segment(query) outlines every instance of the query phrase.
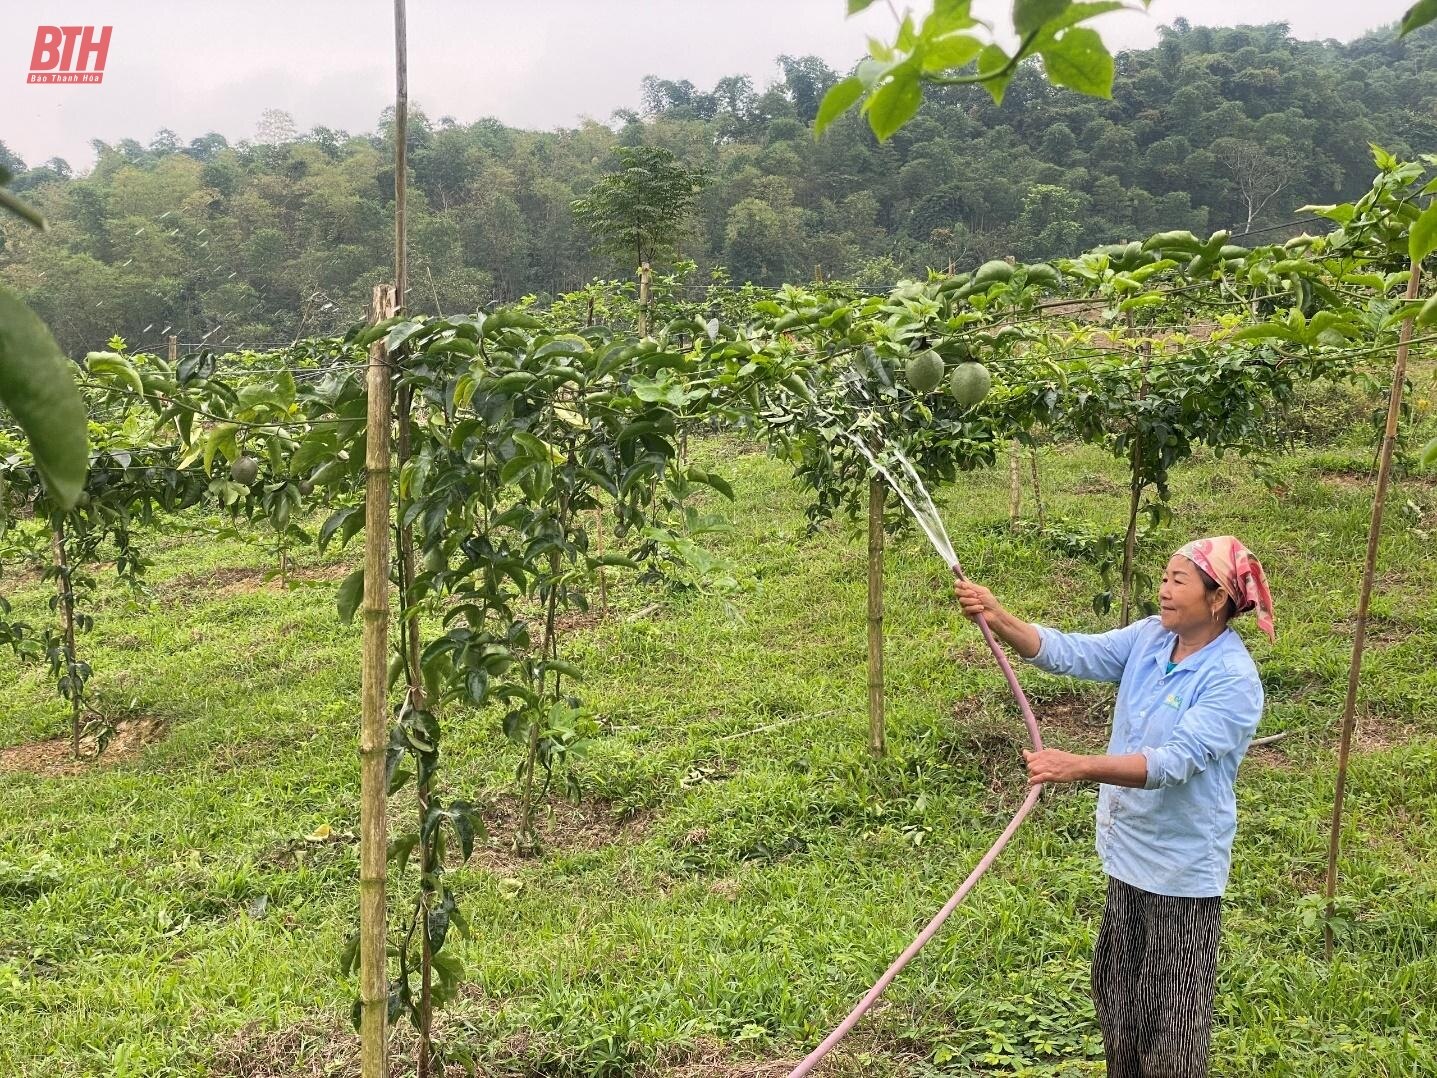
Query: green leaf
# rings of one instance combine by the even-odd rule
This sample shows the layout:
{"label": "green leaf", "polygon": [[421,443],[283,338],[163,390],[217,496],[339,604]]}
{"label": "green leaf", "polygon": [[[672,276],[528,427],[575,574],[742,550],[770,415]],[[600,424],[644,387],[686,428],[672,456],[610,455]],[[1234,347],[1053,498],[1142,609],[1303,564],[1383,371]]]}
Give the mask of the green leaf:
{"label": "green leaf", "polygon": [[1236,341],[1275,338],[1290,340],[1297,339],[1297,334],[1286,326],[1268,322],[1242,327],[1231,335],[1231,339]]}
{"label": "green leaf", "polygon": [[[1437,19],[1437,0],[1419,0],[1404,13],[1401,23],[1399,38]],[[850,9],[854,1],[850,0]]]}
{"label": "green leaf", "polygon": [[819,135],[862,96],[865,84],[856,76],[850,76],[831,87],[825,95],[819,109],[814,122],[814,130],[815,136]]}
{"label": "green leaf", "polygon": [[0,188],[0,206],[38,229],[44,230],[48,227],[44,218],[37,212],[8,192]]}
{"label": "green leaf", "polygon": [[1437,437],[1428,442],[1422,451],[1420,459],[1422,467],[1427,468],[1432,468],[1437,467]]}
{"label": "green leaf", "polygon": [[1000,76],[996,74],[1008,64],[1009,56],[998,44],[990,44],[981,51],[977,60],[977,73],[984,78],[982,84],[997,105],[1001,103],[1005,90],[1011,78],[1011,74]]}
{"label": "green leaf", "polygon": [[86,368],[91,375],[101,380],[115,383],[134,392],[142,398],[145,394],[145,388],[138,371],[130,360],[115,353],[103,352],[89,352],[86,357]]}
{"label": "green leaf", "polygon": [[1078,2],[1069,4],[1059,16],[1045,22],[1034,44],[1040,48],[1064,29],[1108,12],[1127,8],[1134,10],[1120,0],[1090,0],[1090,2]]}
{"label": "green leaf", "polygon": [[880,142],[885,142],[915,115],[922,101],[922,90],[916,69],[909,64],[903,64],[893,70],[888,81],[869,98],[864,107],[868,114],[870,126]]}
{"label": "green leaf", "polygon": [[847,14],[851,16],[864,10],[870,6],[876,0],[848,0],[847,7]]}
{"label": "green leaf", "polygon": [[1068,30],[1053,43],[1043,48],[1040,54],[1049,77],[1055,85],[1064,86],[1091,96],[1110,98],[1114,72],[1114,61],[1097,31],[1082,26]]}
{"label": "green leaf", "polygon": [[46,326],[26,305],[8,291],[0,287],[0,403],[8,409],[29,440],[34,463],[53,499],[65,509],[72,508],[84,483],[88,465],[87,421],[84,405],[67,362]]}
{"label": "green leaf", "polygon": [[1018,34],[1025,37],[1059,16],[1070,6],[1072,0],[1015,0],[1013,11],[1013,22]]}
{"label": "green leaf", "polygon": [[983,44],[980,40],[968,34],[954,33],[945,36],[928,45],[924,50],[921,57],[922,71],[929,72],[961,68],[972,62],[982,50]]}
{"label": "green leaf", "polygon": [[1437,202],[1432,202],[1412,225],[1409,237],[1409,251],[1412,261],[1420,263],[1437,248]]}
{"label": "green leaf", "polygon": [[346,624],[351,623],[363,597],[364,583],[364,571],[362,568],[349,574],[340,585],[337,596],[337,608],[341,621]]}

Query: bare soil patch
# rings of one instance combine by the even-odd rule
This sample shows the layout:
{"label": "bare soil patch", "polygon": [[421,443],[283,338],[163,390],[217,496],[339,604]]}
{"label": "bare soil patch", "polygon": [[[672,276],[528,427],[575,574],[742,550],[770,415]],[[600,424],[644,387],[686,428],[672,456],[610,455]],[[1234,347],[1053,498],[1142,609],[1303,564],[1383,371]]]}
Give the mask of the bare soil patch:
{"label": "bare soil patch", "polygon": [[[266,1030],[258,1023],[249,1025],[220,1045],[206,1072],[218,1078],[356,1078],[361,1074],[357,1035],[336,1017],[315,1016],[276,1030]],[[782,1078],[799,1063],[797,1058],[759,1060],[739,1058],[733,1047],[707,1037],[693,1043],[661,1050],[655,1062],[638,1070],[642,1078]],[[507,1038],[480,1067],[479,1075],[508,1076],[548,1073],[534,1068],[543,1046],[527,1033],[517,1033]],[[856,1034],[827,1057],[823,1072],[840,1077],[876,1073],[905,1073],[907,1069],[897,1060],[900,1070],[873,1071],[875,1053],[882,1054],[871,1036]],[[390,1042],[390,1074],[400,1078],[414,1074],[415,1035],[406,1022],[397,1023]],[[455,1062],[440,1075],[438,1067],[431,1071],[438,1078],[458,1078],[467,1074],[463,1066]],[[441,1039],[454,1011],[440,1011],[435,1018],[435,1033]],[[472,988],[463,990],[466,1004],[476,993]]]}
{"label": "bare soil patch", "polygon": [[[1364,753],[1385,751],[1409,743],[1418,733],[1417,727],[1390,713],[1380,704],[1367,703],[1360,706],[1355,717],[1355,725],[1352,744],[1355,751]],[[1334,717],[1332,736],[1332,749],[1337,752],[1340,742],[1340,714]]]}
{"label": "bare soil patch", "polygon": [[1128,493],[1123,485],[1108,477],[1100,474],[1091,474],[1082,477],[1071,487],[1072,493],[1080,495],[1116,495]]}
{"label": "bare soil patch", "polygon": [[248,566],[224,567],[207,572],[182,574],[156,586],[156,593],[164,597],[187,596],[198,598],[230,597],[262,590],[280,592],[288,588],[327,583],[337,583],[350,573],[354,567],[344,564],[292,568],[284,579],[277,574],[277,566]]}
{"label": "bare soil patch", "polygon": [[146,747],[163,737],[165,725],[161,719],[148,716],[119,719],[113,723],[114,731],[102,753],[97,752],[99,745],[97,732],[91,732],[80,740],[81,759],[73,758],[69,735],[0,749],[0,773],[27,773],[50,777],[76,775],[107,766],[137,755]]}
{"label": "bare soil patch", "polygon": [[[1386,646],[1400,643],[1421,631],[1420,627],[1414,626],[1402,619],[1369,611],[1366,623],[1364,641],[1366,645]],[[1356,616],[1346,616],[1333,622],[1334,634],[1351,639],[1356,631]]]}
{"label": "bare soil patch", "polygon": [[[642,837],[650,822],[650,814],[642,813],[627,817],[615,811],[608,802],[597,798],[585,798],[577,804],[553,797],[541,803],[536,810],[535,826],[541,846],[538,857],[595,851],[613,843]],[[490,797],[480,810],[489,836],[476,844],[474,862],[494,870],[511,870],[536,858],[515,848],[514,838],[519,831],[522,815],[519,800],[514,794],[500,793]]]}
{"label": "bare soil patch", "polygon": [[[316,1016],[276,1030],[265,1030],[258,1022],[246,1027],[220,1045],[207,1070],[210,1075],[222,1078],[359,1078],[361,1071],[358,1038],[352,1027],[333,1016]],[[396,1024],[390,1043],[390,1074],[396,1076],[414,1075],[415,1036],[409,1026],[402,1021]],[[466,1073],[462,1065],[453,1064],[444,1071],[442,1078],[462,1078]],[[442,1030],[445,1015],[441,1012],[435,1019],[436,1032]],[[441,1078],[438,1068],[432,1068],[431,1073]]]}

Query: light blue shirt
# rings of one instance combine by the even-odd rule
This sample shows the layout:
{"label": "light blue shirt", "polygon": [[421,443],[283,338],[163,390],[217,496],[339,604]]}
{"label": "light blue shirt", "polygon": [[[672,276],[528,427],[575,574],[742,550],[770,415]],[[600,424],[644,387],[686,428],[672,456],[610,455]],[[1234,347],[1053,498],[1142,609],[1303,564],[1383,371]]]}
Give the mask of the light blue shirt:
{"label": "light blue shirt", "polygon": [[1167,672],[1176,638],[1156,616],[1103,634],[1072,634],[1037,625],[1042,644],[1032,664],[1053,673],[1119,684],[1108,752],[1114,755],[1142,753],[1148,763],[1145,789],[1099,785],[1096,847],[1106,873],[1153,894],[1188,897],[1221,896],[1226,886],[1236,825],[1235,775],[1259,722],[1265,697],[1257,670],[1240,637],[1231,628]]}

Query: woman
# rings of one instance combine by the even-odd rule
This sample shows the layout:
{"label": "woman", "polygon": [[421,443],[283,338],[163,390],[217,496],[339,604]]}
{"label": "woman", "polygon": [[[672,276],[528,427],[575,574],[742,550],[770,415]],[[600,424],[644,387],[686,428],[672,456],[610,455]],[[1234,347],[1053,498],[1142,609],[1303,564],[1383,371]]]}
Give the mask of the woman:
{"label": "woman", "polygon": [[1252,609],[1261,630],[1273,637],[1272,603],[1261,565],[1236,538],[1225,536],[1190,542],[1168,561],[1159,592],[1159,615],[1117,630],[1095,635],[1065,633],[1029,623],[1006,611],[986,588],[960,581],[954,589],[967,616],[984,615],[994,632],[1025,658],[1049,672],[1120,684],[1107,755],[1082,755],[1051,749],[1025,753],[1030,783],[1099,782],[1096,847],[1108,879],[1106,906],[1093,960],[1092,992],[1103,1037],[1109,1078],[1196,1078],[1207,1074],[1221,901],[1228,877],[1236,822],[1234,778],[1263,711],[1263,690],[1255,666],[1229,620]]}

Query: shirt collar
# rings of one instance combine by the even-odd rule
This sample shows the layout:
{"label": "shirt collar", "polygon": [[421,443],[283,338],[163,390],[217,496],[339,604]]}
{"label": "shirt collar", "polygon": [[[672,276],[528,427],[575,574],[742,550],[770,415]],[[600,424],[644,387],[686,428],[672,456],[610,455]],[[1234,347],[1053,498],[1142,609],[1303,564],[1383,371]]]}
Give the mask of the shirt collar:
{"label": "shirt collar", "polygon": [[[1218,636],[1198,650],[1177,663],[1173,672],[1184,668],[1194,660],[1202,660],[1217,653],[1220,649],[1219,645],[1224,645],[1228,637],[1234,631],[1229,624]],[[1165,674],[1177,639],[1176,634],[1163,628],[1158,639],[1159,646],[1153,660]]]}

